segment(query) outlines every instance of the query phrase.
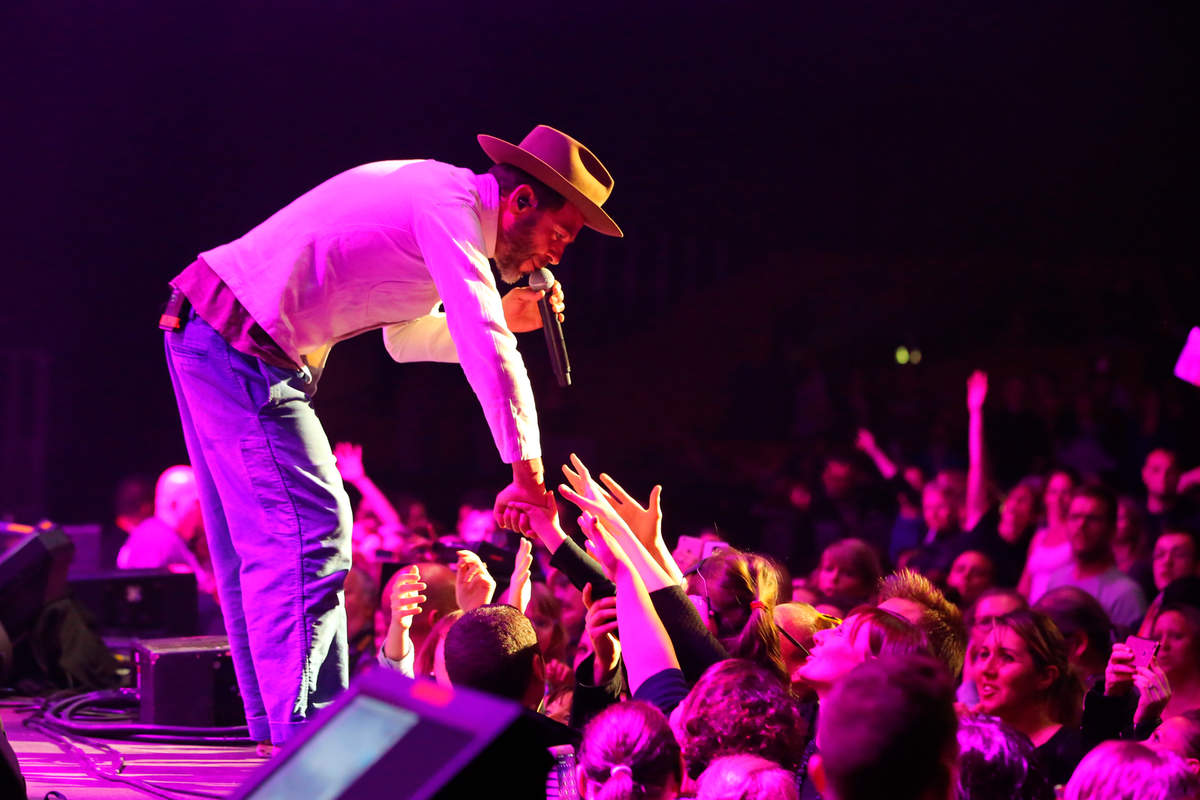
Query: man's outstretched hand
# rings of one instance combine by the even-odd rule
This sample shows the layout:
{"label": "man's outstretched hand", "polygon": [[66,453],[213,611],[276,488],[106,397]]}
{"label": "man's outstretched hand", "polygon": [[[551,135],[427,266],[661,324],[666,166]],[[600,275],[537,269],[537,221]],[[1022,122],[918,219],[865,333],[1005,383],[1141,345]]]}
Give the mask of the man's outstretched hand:
{"label": "man's outstretched hand", "polygon": [[544,476],[541,458],[512,463],[513,481],[498,493],[494,507],[494,517],[497,527],[523,533],[521,521],[522,511],[509,505],[514,501],[539,506],[545,506],[547,492],[544,485]]}

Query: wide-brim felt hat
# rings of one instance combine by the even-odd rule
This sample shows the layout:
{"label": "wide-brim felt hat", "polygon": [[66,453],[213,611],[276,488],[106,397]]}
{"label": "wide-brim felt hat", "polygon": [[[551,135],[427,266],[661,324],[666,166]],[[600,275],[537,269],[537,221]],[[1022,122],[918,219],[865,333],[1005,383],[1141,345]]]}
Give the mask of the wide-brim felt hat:
{"label": "wide-brim felt hat", "polygon": [[587,226],[603,234],[616,237],[623,237],[621,229],[601,207],[611,194],[613,183],[611,174],[589,149],[570,136],[546,125],[538,125],[517,145],[492,136],[480,133],[477,138],[485,153],[496,163],[506,163],[523,170],[561,195],[581,212]]}

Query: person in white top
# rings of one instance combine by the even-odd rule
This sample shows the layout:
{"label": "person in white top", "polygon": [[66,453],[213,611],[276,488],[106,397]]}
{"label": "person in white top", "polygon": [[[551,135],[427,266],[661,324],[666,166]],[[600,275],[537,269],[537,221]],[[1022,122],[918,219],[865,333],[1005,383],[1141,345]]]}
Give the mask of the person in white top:
{"label": "person in white top", "polygon": [[[350,562],[350,506],[329,443],[310,401],[332,345],[361,332],[382,328],[388,352],[398,361],[432,360],[460,362],[488,421],[501,460],[512,465],[512,482],[498,493],[494,509],[497,525],[517,529],[513,501],[543,505],[554,501],[544,488],[537,417],[529,381],[513,333],[542,327],[537,302],[544,294],[522,286],[500,296],[488,259],[508,284],[559,260],[584,226],[618,237],[622,231],[601,208],[612,190],[612,176],[584,145],[554,128],[539,125],[517,145],[484,135],[478,141],[496,165],[485,175],[431,160],[383,161],[348,170],[311,190],[235,241],[207,251],[171,282],[175,292],[162,319],[168,362],[191,462],[196,474],[213,564],[251,738],[279,745],[347,685],[346,623],[341,591]],[[562,313],[561,286],[552,286],[549,304]]]}

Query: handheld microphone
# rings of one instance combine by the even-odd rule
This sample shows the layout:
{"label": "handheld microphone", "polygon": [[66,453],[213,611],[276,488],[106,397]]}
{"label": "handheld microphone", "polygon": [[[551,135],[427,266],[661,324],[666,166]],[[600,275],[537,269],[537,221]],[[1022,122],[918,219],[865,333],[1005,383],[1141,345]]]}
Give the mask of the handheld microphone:
{"label": "handheld microphone", "polygon": [[559,387],[565,388],[571,385],[570,366],[561,325],[556,314],[550,305],[549,294],[556,280],[548,268],[533,270],[529,277],[528,286],[535,291],[544,291],[545,295],[538,301],[538,305],[550,359]]}

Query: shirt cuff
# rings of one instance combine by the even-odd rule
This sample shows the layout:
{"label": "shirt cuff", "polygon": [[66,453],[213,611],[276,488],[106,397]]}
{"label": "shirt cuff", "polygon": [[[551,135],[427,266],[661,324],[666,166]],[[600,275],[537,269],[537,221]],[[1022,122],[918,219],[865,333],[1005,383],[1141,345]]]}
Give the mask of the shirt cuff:
{"label": "shirt cuff", "polygon": [[390,658],[385,654],[383,645],[380,646],[377,657],[378,663],[384,668],[399,672],[407,677],[414,678],[415,658],[415,649],[410,645],[408,650],[400,659],[396,660]]}

